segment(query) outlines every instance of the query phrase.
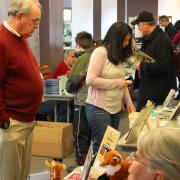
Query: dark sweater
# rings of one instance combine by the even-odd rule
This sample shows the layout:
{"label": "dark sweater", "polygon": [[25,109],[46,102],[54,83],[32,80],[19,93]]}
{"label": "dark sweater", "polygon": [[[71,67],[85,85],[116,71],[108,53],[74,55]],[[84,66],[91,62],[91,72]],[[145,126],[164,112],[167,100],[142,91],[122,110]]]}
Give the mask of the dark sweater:
{"label": "dark sweater", "polygon": [[26,122],[33,121],[36,113],[38,109],[41,102],[43,90],[43,85],[35,58],[26,40],[22,37],[18,37],[12,33],[7,30],[4,25],[0,25],[0,121],[5,121],[11,118],[21,121]]}

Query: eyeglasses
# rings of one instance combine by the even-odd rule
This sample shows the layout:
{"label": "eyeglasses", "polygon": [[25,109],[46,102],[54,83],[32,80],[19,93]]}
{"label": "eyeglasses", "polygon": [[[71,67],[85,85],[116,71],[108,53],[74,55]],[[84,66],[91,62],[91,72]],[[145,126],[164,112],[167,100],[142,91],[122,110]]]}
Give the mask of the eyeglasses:
{"label": "eyeglasses", "polygon": [[145,166],[149,166],[149,165],[137,159],[135,152],[133,152],[131,153],[129,158],[131,159],[129,160],[134,160],[144,165]]}
{"label": "eyeglasses", "polygon": [[35,25],[40,25],[38,24],[42,21],[39,19],[31,19],[31,22]]}

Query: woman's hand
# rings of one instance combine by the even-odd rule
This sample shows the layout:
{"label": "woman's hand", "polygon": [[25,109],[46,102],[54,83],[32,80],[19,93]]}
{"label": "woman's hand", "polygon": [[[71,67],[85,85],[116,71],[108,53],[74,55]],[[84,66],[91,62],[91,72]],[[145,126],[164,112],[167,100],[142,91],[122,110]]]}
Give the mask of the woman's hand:
{"label": "woman's hand", "polygon": [[140,70],[140,66],[141,62],[140,60],[137,60],[134,65],[134,68],[139,71]]}
{"label": "woman's hand", "polygon": [[129,114],[137,111],[136,110],[136,109],[134,105],[131,105],[127,107],[128,112]]}
{"label": "woman's hand", "polygon": [[119,82],[119,87],[123,89],[127,88],[129,84],[130,85],[132,82],[133,81],[120,79],[119,80],[120,84]]}

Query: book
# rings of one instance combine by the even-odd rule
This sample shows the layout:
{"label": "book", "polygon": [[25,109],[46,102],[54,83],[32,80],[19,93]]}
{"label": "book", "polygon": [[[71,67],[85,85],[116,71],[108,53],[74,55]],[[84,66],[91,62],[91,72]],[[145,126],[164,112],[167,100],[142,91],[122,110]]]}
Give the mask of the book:
{"label": "book", "polygon": [[154,104],[150,101],[148,101],[146,105],[141,111],[138,115],[138,116],[133,124],[131,129],[122,137],[121,138],[118,142],[117,144],[120,146],[131,147],[136,147],[137,141],[137,139],[139,135],[142,131],[145,125],[149,128],[148,119],[150,114],[153,110],[154,108]]}
{"label": "book", "polygon": [[83,168],[80,178],[80,180],[87,180],[89,176],[89,173],[95,159],[95,155],[93,151],[93,144],[92,140],[89,148],[88,153],[89,154],[87,154],[85,162]]}
{"label": "book", "polygon": [[171,89],[168,95],[163,103],[163,107],[165,108],[166,107],[170,107],[172,103],[173,99],[175,95],[175,92],[177,92],[173,89]]}
{"label": "book", "polygon": [[68,180],[80,180],[80,175],[81,177],[80,171],[73,171],[63,179]]}
{"label": "book", "polygon": [[128,58],[128,63],[133,66],[137,60],[144,61],[142,62],[148,63],[152,63],[156,61],[151,57],[143,52],[139,50],[137,50],[133,52],[133,55]]}

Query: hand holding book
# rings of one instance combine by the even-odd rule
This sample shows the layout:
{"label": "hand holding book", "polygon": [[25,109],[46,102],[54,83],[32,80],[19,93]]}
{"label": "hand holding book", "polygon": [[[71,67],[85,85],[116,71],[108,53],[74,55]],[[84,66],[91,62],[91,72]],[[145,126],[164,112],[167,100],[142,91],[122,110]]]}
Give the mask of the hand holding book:
{"label": "hand holding book", "polygon": [[151,57],[143,52],[139,50],[138,51],[134,51],[132,57],[131,55],[128,59],[128,63],[133,66],[135,66],[133,65],[137,62],[135,61],[142,61],[146,63],[152,63],[156,61]]}

